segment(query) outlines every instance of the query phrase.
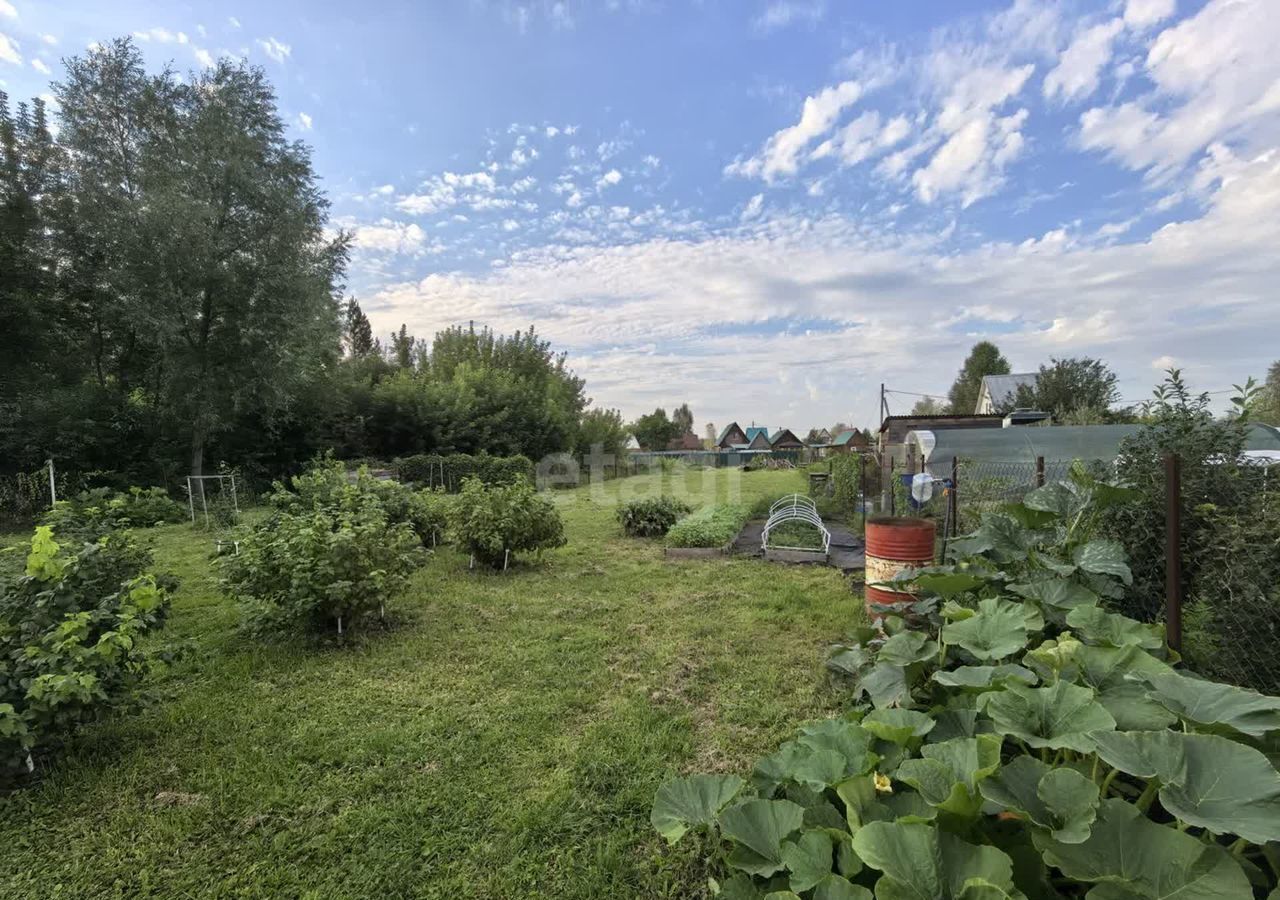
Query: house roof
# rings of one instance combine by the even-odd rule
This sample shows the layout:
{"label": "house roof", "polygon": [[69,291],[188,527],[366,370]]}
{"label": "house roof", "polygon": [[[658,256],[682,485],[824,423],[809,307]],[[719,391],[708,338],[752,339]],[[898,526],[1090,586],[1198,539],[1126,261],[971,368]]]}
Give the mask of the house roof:
{"label": "house roof", "polygon": [[858,436],[859,432],[855,430],[847,430],[839,433],[830,443],[835,446],[843,446],[848,444]]}
{"label": "house roof", "polygon": [[802,444],[803,442],[789,429],[785,428],[781,428],[769,438],[770,444],[774,444],[776,443],[785,436],[789,436],[792,440]]}
{"label": "house roof", "polygon": [[720,433],[716,441],[717,445],[722,444],[730,432],[735,429],[741,430],[736,421],[730,423]]}
{"label": "house roof", "polygon": [[993,407],[999,408],[1013,402],[1020,387],[1025,386],[1034,388],[1038,378],[1037,373],[1019,373],[1003,375],[991,375],[983,376],[981,393],[989,394]]}
{"label": "house roof", "polygon": [[745,433],[749,442],[754,440],[757,435],[763,434],[767,440],[769,436],[769,430],[767,427],[757,426],[751,426],[746,429]]}
{"label": "house roof", "polygon": [[904,421],[916,422],[924,425],[935,422],[944,425],[952,422],[967,421],[985,422],[989,420],[993,422],[1003,422],[1003,416],[999,414],[984,414],[971,413],[967,414],[913,415],[891,415],[884,418],[878,432],[885,432],[892,423]]}

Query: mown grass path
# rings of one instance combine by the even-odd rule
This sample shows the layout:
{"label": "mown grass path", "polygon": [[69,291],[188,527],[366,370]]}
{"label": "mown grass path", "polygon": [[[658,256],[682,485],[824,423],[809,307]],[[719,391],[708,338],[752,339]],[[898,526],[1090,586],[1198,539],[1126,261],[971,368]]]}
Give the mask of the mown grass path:
{"label": "mown grass path", "polygon": [[[802,720],[838,710],[842,698],[825,684],[821,650],[862,618],[858,600],[835,570],[781,567],[746,559],[664,561],[659,543],[624,538],[612,517],[617,495],[645,488],[641,479],[625,479],[593,492],[589,487],[561,493],[569,546],[503,574],[471,573],[462,554],[442,549],[391,607],[400,621],[392,631],[358,637],[344,646],[304,640],[266,645],[235,633],[236,609],[218,590],[207,536],[180,525],[152,531],[159,565],[184,579],[164,639],[189,641],[191,651],[159,684],[153,706],[80,733],[40,782],[0,799],[0,897],[281,897],[600,898],[701,896],[706,883],[695,845],[666,849],[647,824],[652,793],[667,776],[690,771],[747,770],[754,758],[772,749]],[[804,488],[797,473],[759,472],[739,476],[744,501]],[[676,478],[697,503],[732,489],[732,472]]]}

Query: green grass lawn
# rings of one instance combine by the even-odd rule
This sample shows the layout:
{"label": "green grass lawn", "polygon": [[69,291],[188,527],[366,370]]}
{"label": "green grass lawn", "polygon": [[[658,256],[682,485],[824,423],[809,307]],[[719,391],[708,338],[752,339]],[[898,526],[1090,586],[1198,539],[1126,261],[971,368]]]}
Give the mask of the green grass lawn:
{"label": "green grass lawn", "polygon": [[[359,635],[344,645],[311,639],[265,645],[235,633],[236,609],[218,590],[208,535],[177,525],[139,533],[154,541],[158,566],[182,577],[164,640],[188,642],[190,651],[158,684],[150,707],[80,732],[40,781],[0,799],[0,897],[283,897],[598,898],[703,896],[706,874],[693,842],[667,849],[647,823],[655,787],[672,775],[697,771],[746,771],[756,757],[774,748],[800,721],[836,712],[845,699],[823,677],[822,651],[864,615],[847,582],[833,569],[777,566],[746,559],[664,561],[660,542],[623,538],[612,513],[618,497],[653,482],[636,478],[558,493],[570,544],[505,574],[468,572],[466,556],[444,548],[414,577],[411,589],[389,605],[399,622],[391,631]],[[667,476],[701,503],[734,498],[731,478],[740,474],[742,503],[805,487],[797,472],[726,473],[707,470]]]}

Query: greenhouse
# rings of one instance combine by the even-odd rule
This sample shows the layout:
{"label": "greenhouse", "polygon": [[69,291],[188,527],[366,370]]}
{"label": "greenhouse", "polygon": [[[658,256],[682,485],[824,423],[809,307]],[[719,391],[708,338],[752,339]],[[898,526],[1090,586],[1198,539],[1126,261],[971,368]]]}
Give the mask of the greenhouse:
{"label": "greenhouse", "polygon": [[[1034,463],[1039,456],[1049,463],[1079,460],[1109,462],[1116,459],[1123,439],[1139,434],[1144,425],[1096,425],[1092,426],[1013,427],[997,429],[918,430],[908,433],[905,441],[909,458],[917,468],[922,463],[933,475],[946,476],[954,459],[979,463]],[[1251,428],[1246,444],[1246,451],[1263,455],[1280,451],[1280,428],[1255,423]]]}

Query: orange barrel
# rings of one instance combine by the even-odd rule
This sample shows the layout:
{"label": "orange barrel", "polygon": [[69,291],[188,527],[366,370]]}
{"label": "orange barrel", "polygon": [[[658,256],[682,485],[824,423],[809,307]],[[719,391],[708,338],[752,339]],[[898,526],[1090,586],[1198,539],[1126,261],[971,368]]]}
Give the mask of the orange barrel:
{"label": "orange barrel", "polygon": [[866,520],[865,549],[865,599],[869,616],[877,618],[871,604],[909,604],[916,599],[912,593],[871,586],[877,582],[889,582],[903,569],[932,565],[934,558],[935,536],[935,520],[920,518],[879,516]]}

